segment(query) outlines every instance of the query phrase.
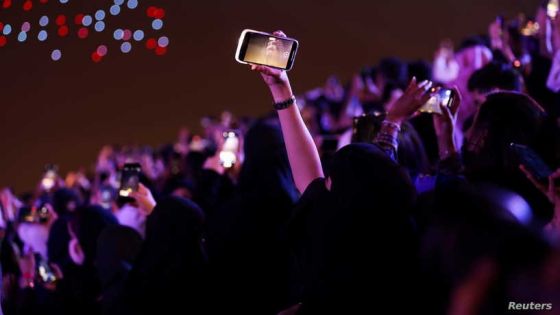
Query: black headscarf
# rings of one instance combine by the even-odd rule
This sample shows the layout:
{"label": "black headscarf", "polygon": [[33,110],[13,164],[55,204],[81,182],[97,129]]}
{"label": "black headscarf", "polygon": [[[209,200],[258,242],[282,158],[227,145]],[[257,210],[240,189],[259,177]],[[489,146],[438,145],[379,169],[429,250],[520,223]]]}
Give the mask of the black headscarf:
{"label": "black headscarf", "polygon": [[96,266],[98,270],[102,288],[102,297],[101,302],[105,313],[109,312],[113,308],[117,298],[121,292],[126,278],[140,250],[142,243],[142,239],[139,233],[135,230],[127,226],[115,225],[107,228],[102,232],[98,239],[97,248],[97,255]]}
{"label": "black headscarf", "polygon": [[343,148],[335,154],[330,172],[331,186],[330,192],[326,189],[324,180],[317,180],[310,185],[300,200],[292,226],[296,256],[298,284],[295,288],[299,294],[298,300],[303,303],[300,312],[304,314],[346,314],[371,313],[377,303],[389,303],[406,300],[410,301],[415,281],[416,256],[415,235],[409,212],[415,198],[415,192],[407,172],[393,161],[374,144],[352,144]]}
{"label": "black headscarf", "polygon": [[212,293],[214,298],[225,302],[214,304],[213,314],[226,312],[264,315],[269,314],[276,314],[284,307],[287,300],[289,284],[289,248],[287,238],[287,225],[292,212],[296,196],[296,191],[293,181],[281,132],[277,121],[263,121],[254,124],[246,134],[244,144],[245,160],[243,164],[236,195],[214,214],[209,215],[208,228],[208,242],[213,288]]}
{"label": "black headscarf", "polygon": [[170,314],[179,311],[186,314],[200,314],[203,307],[206,258],[202,235],[204,217],[201,209],[191,201],[175,197],[170,197],[160,201],[147,221],[146,238],[125,286],[123,304],[124,310],[118,313],[139,314]]}

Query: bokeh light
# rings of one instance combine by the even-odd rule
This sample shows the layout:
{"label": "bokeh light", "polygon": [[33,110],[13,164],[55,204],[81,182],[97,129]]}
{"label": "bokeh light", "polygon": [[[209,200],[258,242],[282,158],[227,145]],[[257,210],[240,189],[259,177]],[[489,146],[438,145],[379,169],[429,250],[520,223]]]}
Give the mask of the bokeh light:
{"label": "bokeh light", "polygon": [[146,42],[146,48],[149,49],[155,49],[157,45],[157,41],[153,38],[149,38]]}
{"label": "bokeh light", "polygon": [[61,59],[62,56],[62,52],[58,49],[54,49],[56,50],[53,50],[51,54],[51,58],[53,61],[57,61]]}
{"label": "bokeh light", "polygon": [[82,25],[82,21],[83,21],[84,14],[80,13],[78,14],[76,14],[74,18],[74,24],[78,25]]}
{"label": "bokeh light", "polygon": [[154,17],[157,19],[163,19],[165,16],[165,10],[162,8],[158,8],[154,13]]}
{"label": "bokeh light", "polygon": [[66,37],[68,35],[69,31],[68,26],[64,25],[60,27],[59,28],[57,32],[60,37]]}
{"label": "bokeh light", "polygon": [[114,4],[116,5],[120,5],[119,6],[123,4],[124,2],[124,0],[114,0]]}
{"label": "bokeh light", "polygon": [[126,29],[125,31],[124,29],[123,37],[122,39],[126,41],[130,40],[132,36],[132,32],[128,29]]}
{"label": "bokeh light", "polygon": [[2,35],[0,35],[0,47],[4,47],[7,43],[7,39],[6,36]]}
{"label": "bokeh light", "polygon": [[120,9],[121,10],[119,5],[112,5],[110,8],[110,14],[114,16],[118,15],[120,13]]}
{"label": "bokeh light", "polygon": [[10,0],[4,0],[2,4],[2,7],[5,9],[10,8],[12,4],[12,1]]}
{"label": "bokeh light", "polygon": [[12,28],[10,24],[6,24],[3,29],[3,34],[5,35],[9,35],[11,33],[12,29]]}
{"label": "bokeh light", "polygon": [[22,32],[19,33],[17,38],[19,42],[24,42],[27,38],[27,33],[22,31]]}
{"label": "bokeh light", "polygon": [[93,52],[91,55],[92,62],[93,61],[97,63],[101,61],[102,60],[102,56],[100,56],[97,52]]}
{"label": "bokeh light", "polygon": [[3,30],[4,26],[4,25],[1,21],[0,23],[0,32]]}
{"label": "bokeh light", "polygon": [[141,30],[136,30],[133,34],[133,36],[134,40],[139,41],[143,40],[144,36],[144,32]]}
{"label": "bokeh light", "polygon": [[105,45],[99,45],[97,48],[96,52],[102,57],[103,57],[107,54],[108,50],[107,46]]}
{"label": "bokeh light", "polygon": [[163,21],[160,19],[155,19],[152,23],[152,28],[155,30],[160,30],[163,26]]}
{"label": "bokeh light", "polygon": [[83,27],[78,30],[78,36],[80,39],[84,39],[88,37],[89,33],[89,30],[85,27]]}
{"label": "bokeh light", "polygon": [[61,26],[65,24],[66,24],[66,16],[62,14],[61,14],[59,15],[58,15],[55,21],[56,25]]}
{"label": "bokeh light", "polygon": [[49,20],[48,16],[42,16],[39,21],[39,25],[43,27],[47,26],[49,22]]}
{"label": "bokeh light", "polygon": [[157,7],[153,6],[150,6],[146,11],[147,16],[153,18],[155,17],[155,12],[157,11]]}
{"label": "bokeh light", "polygon": [[23,4],[23,10],[25,11],[29,11],[33,8],[33,4],[31,0],[26,0]]}
{"label": "bokeh light", "polygon": [[97,12],[96,10],[95,16],[96,20],[102,21],[105,17],[105,11],[103,10],[98,10]]}
{"label": "bokeh light", "polygon": [[99,21],[95,23],[95,30],[98,32],[102,32],[105,28],[105,23],[103,21]]}
{"label": "bokeh light", "polygon": [[41,41],[45,41],[48,37],[48,35],[47,31],[43,30],[41,30],[38,34],[38,40]]}
{"label": "bokeh light", "polygon": [[126,42],[122,43],[120,48],[123,53],[129,53],[131,51],[132,47],[133,46],[129,43],[131,42]]}
{"label": "bokeh light", "polygon": [[91,25],[93,21],[92,17],[90,15],[86,15],[83,17],[82,24],[86,27]]}
{"label": "bokeh light", "polygon": [[69,0],[59,0],[60,3],[64,4],[68,3]]}
{"label": "bokeh light", "polygon": [[159,46],[157,47],[156,47],[155,51],[156,55],[161,56],[166,54],[167,52],[167,47],[163,47]]}
{"label": "bokeh light", "polygon": [[169,41],[168,37],[164,36],[163,36],[159,38],[157,44],[159,45],[157,46],[163,47],[167,47],[169,45]]}
{"label": "bokeh light", "polygon": [[30,23],[29,22],[25,22],[22,24],[21,31],[25,32],[29,32],[31,27]]}
{"label": "bokeh light", "polygon": [[115,40],[122,40],[124,35],[124,31],[122,29],[118,29],[114,31],[113,36]]}
{"label": "bokeh light", "polygon": [[128,8],[131,9],[135,9],[138,5],[138,1],[136,0],[128,0],[127,5]]}

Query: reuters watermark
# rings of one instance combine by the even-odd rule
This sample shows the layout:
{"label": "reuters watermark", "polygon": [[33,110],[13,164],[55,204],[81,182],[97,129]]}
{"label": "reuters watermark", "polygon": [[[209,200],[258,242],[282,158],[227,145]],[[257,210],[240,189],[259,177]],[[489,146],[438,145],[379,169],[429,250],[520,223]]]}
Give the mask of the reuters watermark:
{"label": "reuters watermark", "polygon": [[552,303],[537,303],[533,302],[527,303],[509,302],[508,305],[508,310],[511,311],[518,311],[539,310],[550,311],[554,308],[552,308]]}

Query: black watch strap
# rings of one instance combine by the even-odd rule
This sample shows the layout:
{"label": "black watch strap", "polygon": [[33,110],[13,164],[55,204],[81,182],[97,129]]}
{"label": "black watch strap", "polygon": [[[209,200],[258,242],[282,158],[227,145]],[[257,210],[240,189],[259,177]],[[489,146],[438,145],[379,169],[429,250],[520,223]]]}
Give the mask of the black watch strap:
{"label": "black watch strap", "polygon": [[294,96],[293,96],[288,99],[284,101],[276,103],[273,103],[273,106],[275,110],[282,110],[294,105],[296,100]]}

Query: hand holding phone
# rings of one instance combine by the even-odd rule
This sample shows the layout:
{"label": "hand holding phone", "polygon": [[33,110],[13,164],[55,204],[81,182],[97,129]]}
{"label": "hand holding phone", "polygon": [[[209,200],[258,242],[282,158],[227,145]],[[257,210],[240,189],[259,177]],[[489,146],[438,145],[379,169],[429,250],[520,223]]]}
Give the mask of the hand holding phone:
{"label": "hand holding phone", "polygon": [[293,66],[299,44],[297,40],[283,36],[280,36],[276,33],[272,34],[246,29],[242,33],[239,39],[235,57],[238,62],[245,64],[261,65],[284,70],[290,70]]}
{"label": "hand holding phone", "polygon": [[529,173],[531,177],[539,183],[544,184],[548,183],[549,176],[553,173],[549,166],[544,162],[536,152],[529,147],[521,144],[511,143],[510,146],[510,151],[514,158],[516,162],[520,165],[522,165],[524,170]]}

